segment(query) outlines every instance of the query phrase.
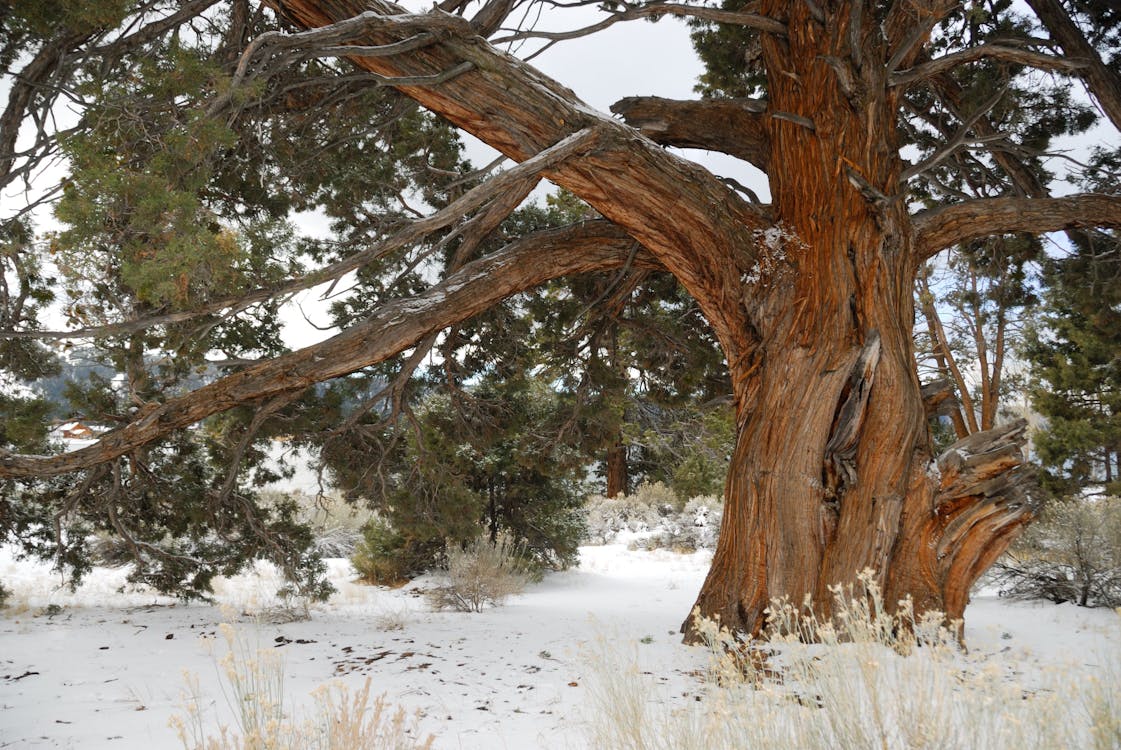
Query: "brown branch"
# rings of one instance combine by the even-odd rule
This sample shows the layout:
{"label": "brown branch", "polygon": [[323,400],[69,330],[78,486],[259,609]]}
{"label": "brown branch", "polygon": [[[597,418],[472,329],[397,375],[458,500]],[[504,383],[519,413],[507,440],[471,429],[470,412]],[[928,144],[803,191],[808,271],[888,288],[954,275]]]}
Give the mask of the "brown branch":
{"label": "brown branch", "polygon": [[1008,44],[989,43],[977,46],[939,57],[906,70],[892,74],[889,80],[892,86],[905,86],[949,72],[959,66],[989,58],[1040,69],[1071,73],[1076,73],[1088,64],[1083,61],[1052,56]]}
{"label": "brown branch", "polygon": [[[601,136],[598,147],[581,158],[568,160],[545,172],[549,179],[585,200],[602,215],[624,228],[678,278],[706,316],[730,361],[752,358],[759,347],[742,305],[726,304],[742,298],[741,275],[752,267],[758,252],[755,234],[772,226],[766,211],[747,202],[702,167],[673,155],[618,121],[592,110],[570,91],[519,60],[496,50],[476,35],[467,22],[435,11],[413,16],[386,0],[266,0],[300,27],[315,28],[341,22],[372,7],[362,15],[367,30],[356,42],[373,45],[389,44],[423,30],[439,31],[440,40],[407,56],[353,59],[358,66],[387,77],[422,75],[449,69],[466,60],[476,69],[438,87],[400,87],[401,92],[515,160],[527,159],[583,128],[592,128]],[[740,401],[747,403],[749,383],[735,383]]]}
{"label": "brown branch", "polygon": [[595,142],[593,131],[581,131],[560,143],[480,184],[432,215],[413,222],[381,242],[309,274],[233,297],[215,300],[194,309],[155,315],[109,324],[68,331],[0,331],[0,340],[7,338],[59,339],[92,338],[127,334],[156,326],[177,324],[224,311],[230,316],[262,301],[286,296],[335,280],[374,261],[410,246],[431,234],[450,225],[472,211],[485,206],[482,222],[493,228],[518,205],[510,203],[510,196],[519,194],[518,204],[527,193],[527,180],[534,180],[546,168],[582,152]]}
{"label": "brown branch", "polygon": [[764,125],[765,102],[748,99],[682,101],[652,97],[626,97],[611,106],[611,111],[652,140],[663,145],[711,150],[735,156],[767,171],[770,152],[769,138]]}
{"label": "brown branch", "polygon": [[767,16],[751,13],[660,2],[654,2],[647,5],[633,5],[621,4],[627,9],[612,13],[597,23],[575,30],[559,32],[527,31],[518,32],[493,40],[497,44],[529,39],[547,39],[553,42],[575,39],[601,31],[617,23],[644,18],[656,18],[667,15],[692,18],[727,24],[738,25],[785,37],[787,30],[785,24]]}
{"label": "brown branch", "polygon": [[1107,65],[1089,43],[1058,0],[1027,0],[1039,19],[1068,57],[1085,61],[1085,66],[1079,70],[1079,74],[1095,100],[1117,129],[1121,131],[1121,74]]}
{"label": "brown branch", "polygon": [[[382,306],[361,323],[325,341],[238,372],[153,408],[135,421],[101,437],[93,446],[57,456],[27,456],[0,453],[0,478],[55,475],[94,466],[112,460],[173,431],[246,402],[272,398],[373,365],[406,350],[424,337],[474,316],[507,297],[557,277],[621,267],[629,259],[634,241],[608,222],[596,220],[531,235],[474,262],[415,297],[395,300]],[[655,261],[644,252],[632,261],[637,265],[658,267]]]}
{"label": "brown branch", "polygon": [[1019,232],[1037,234],[1080,228],[1121,228],[1121,196],[1088,193],[1056,198],[1005,198],[981,199],[920,212],[914,219],[916,256],[921,262],[954,245],[988,236]]}

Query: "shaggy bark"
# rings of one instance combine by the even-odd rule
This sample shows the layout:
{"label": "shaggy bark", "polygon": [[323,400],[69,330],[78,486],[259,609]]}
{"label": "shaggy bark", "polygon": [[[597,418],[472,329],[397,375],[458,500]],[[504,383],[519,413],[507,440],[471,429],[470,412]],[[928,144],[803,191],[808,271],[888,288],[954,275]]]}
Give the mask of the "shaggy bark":
{"label": "shaggy bark", "polygon": [[763,171],[768,171],[770,151],[763,116],[766,106],[765,102],[747,99],[733,100],[678,101],[656,97],[627,97],[611,106],[611,111],[652,140],[663,145],[711,150],[732,155],[753,164]]}

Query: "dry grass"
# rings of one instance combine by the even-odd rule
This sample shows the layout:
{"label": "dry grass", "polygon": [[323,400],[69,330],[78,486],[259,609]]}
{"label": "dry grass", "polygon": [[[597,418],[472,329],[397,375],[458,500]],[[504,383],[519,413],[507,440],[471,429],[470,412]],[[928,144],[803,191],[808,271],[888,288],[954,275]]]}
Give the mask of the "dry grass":
{"label": "dry grass", "polygon": [[383,696],[371,697],[370,677],[355,693],[337,682],[322,686],[312,693],[315,706],[309,717],[297,721],[287,708],[284,693],[283,663],[276,649],[252,647],[241,632],[226,623],[220,627],[228,649],[218,662],[226,702],[233,712],[236,726],[219,725],[215,734],[207,732],[204,708],[207,702],[200,689],[197,676],[186,675],[185,714],[172,717],[171,724],[186,750],[429,750],[434,738],[418,739],[415,717],[408,716],[402,707],[392,708]]}
{"label": "dry grass", "polygon": [[702,626],[711,650],[711,667],[700,688],[699,700],[676,701],[659,693],[654,681],[635,667],[635,656],[603,643],[591,657],[596,678],[591,687],[590,744],[595,747],[679,750],[733,748],[904,748],[943,749],[1114,748],[1121,747],[1121,654],[1108,654],[1109,665],[1093,679],[1080,680],[1072,673],[1044,674],[1022,683],[1013,665],[969,656],[957,648],[951,631],[940,626],[934,617],[916,621],[906,605],[894,614],[886,611],[879,593],[867,577],[854,590],[836,591],[837,615],[831,623],[820,622],[787,603],[776,602],[772,608],[772,631],[766,639],[742,644],[711,620]]}

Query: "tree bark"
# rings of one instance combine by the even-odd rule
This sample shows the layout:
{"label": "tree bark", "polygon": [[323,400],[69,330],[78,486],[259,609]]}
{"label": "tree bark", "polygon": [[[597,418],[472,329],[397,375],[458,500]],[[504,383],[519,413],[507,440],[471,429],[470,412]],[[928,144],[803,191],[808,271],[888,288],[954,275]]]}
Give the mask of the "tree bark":
{"label": "tree bark", "polygon": [[606,457],[606,497],[612,498],[629,493],[629,477],[626,446],[621,441],[607,448]]}

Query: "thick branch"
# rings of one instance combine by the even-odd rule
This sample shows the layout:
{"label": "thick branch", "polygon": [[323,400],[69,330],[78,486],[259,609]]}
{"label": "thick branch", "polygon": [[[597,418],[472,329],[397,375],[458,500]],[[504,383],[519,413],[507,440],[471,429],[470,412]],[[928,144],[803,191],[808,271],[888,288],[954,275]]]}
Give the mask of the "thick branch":
{"label": "thick branch", "polygon": [[1027,0],[1042,23],[1046,26],[1052,37],[1061,47],[1068,57],[1085,61],[1085,66],[1079,72],[1093,97],[1117,129],[1121,131],[1121,74],[1104,63],[1101,57],[1089,43],[1058,0]]}
{"label": "thick branch", "polygon": [[[601,214],[622,227],[663,262],[699,304],[731,362],[748,361],[758,350],[743,306],[728,301],[741,299],[741,273],[753,267],[756,254],[754,235],[772,224],[762,209],[747,203],[709,172],[662,149],[627,126],[588,107],[571,92],[519,60],[498,51],[476,36],[467,22],[441,14],[410,15],[386,0],[286,0],[282,3],[267,0],[298,25],[312,29],[351,18],[367,8],[375,9],[361,15],[366,31],[359,41],[363,44],[386,45],[429,28],[440,37],[438,42],[400,57],[354,58],[358,66],[387,77],[424,75],[454,68],[464,61],[474,64],[474,70],[435,88],[400,87],[401,92],[515,160],[524,160],[584,128],[593,128],[601,137],[595,150],[546,170],[546,177],[587,201]],[[747,382],[734,384],[741,403],[748,401]]]}
{"label": "thick branch", "polygon": [[921,262],[954,245],[988,236],[1018,232],[1039,234],[1067,229],[1100,227],[1121,228],[1121,196],[1116,196],[1090,193],[1057,198],[1007,198],[981,199],[922,212],[915,217],[914,224],[917,257]]}
{"label": "thick branch", "polygon": [[657,268],[656,262],[645,252],[633,256],[633,240],[608,222],[596,220],[535,234],[471,263],[418,296],[387,303],[362,322],[328,340],[229,375],[184,396],[142,410],[142,418],[107,434],[90,447],[57,456],[0,455],[0,478],[58,475],[107,462],[173,431],[240,404],[283,395],[388,359],[415,345],[426,336],[474,316],[507,297],[556,277],[620,267],[627,263]]}
{"label": "thick branch", "polygon": [[611,105],[611,111],[652,140],[663,145],[712,150],[731,155],[749,162],[765,172],[768,168],[770,145],[762,114],[766,106],[764,102],[748,99],[683,101],[654,97],[627,97]]}

